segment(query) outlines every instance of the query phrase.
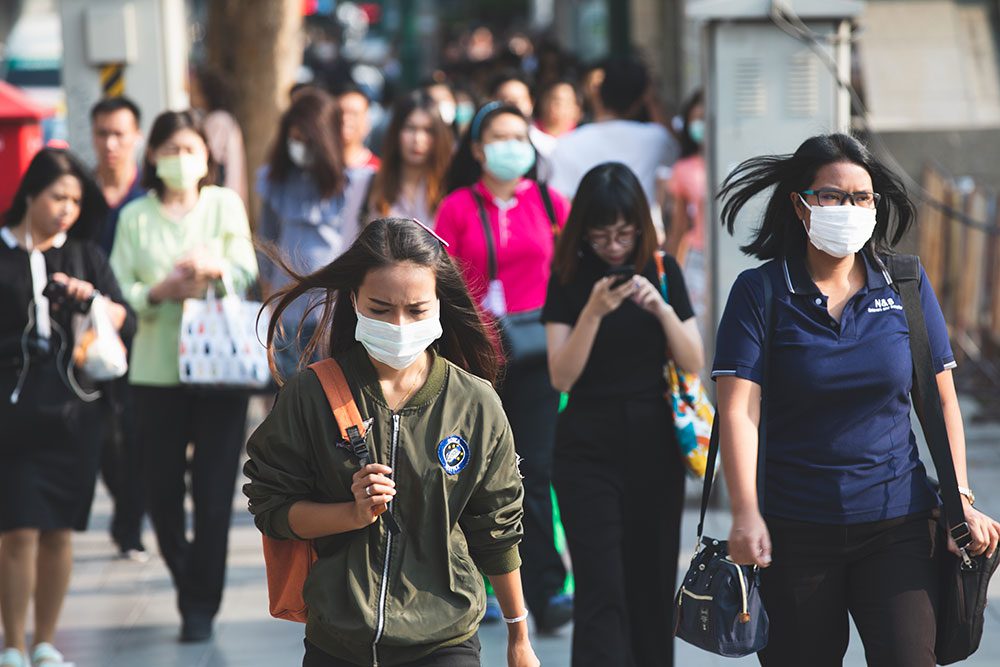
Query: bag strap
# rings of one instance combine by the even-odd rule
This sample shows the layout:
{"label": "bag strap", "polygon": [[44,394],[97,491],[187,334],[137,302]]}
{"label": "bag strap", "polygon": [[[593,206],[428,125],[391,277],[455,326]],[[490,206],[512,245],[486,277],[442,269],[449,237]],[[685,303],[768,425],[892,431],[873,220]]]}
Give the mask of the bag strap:
{"label": "bag strap", "polygon": [[537,181],[538,190],[549,221],[552,234],[554,238],[559,236],[560,230],[550,192],[547,183],[543,181]]}
{"label": "bag strap", "polygon": [[[366,433],[363,419],[357,407],[342,368],[336,360],[327,358],[307,366],[318,376],[342,436],[350,445],[362,466],[372,463],[371,456],[365,438]],[[391,513],[386,511],[381,515],[384,519],[388,530],[395,535],[402,531]]]}
{"label": "bag strap", "polygon": [[483,231],[487,248],[488,264],[488,278],[490,282],[496,280],[498,272],[498,267],[496,246],[489,218],[485,206],[484,200],[480,193],[475,190],[475,185],[471,189],[477,203],[479,216]]}
{"label": "bag strap", "polygon": [[[496,245],[483,197],[476,189],[475,184],[470,189],[477,203],[478,213],[483,230],[487,248],[488,270],[488,278],[491,282],[497,278],[498,272],[498,265]],[[550,229],[554,238],[558,237],[560,232],[550,192],[546,183],[539,181],[536,185],[550,224]]]}
{"label": "bag strap", "polygon": [[654,260],[657,270],[658,279],[660,292],[664,300],[669,303],[668,283],[667,281],[665,269],[664,258],[665,253],[662,251],[658,251],[654,253]]}
{"label": "bag strap", "polygon": [[[765,333],[762,345],[762,363],[763,373],[761,389],[761,400],[758,433],[758,446],[756,480],[758,504],[763,507],[766,452],[768,403],[764,395],[770,373],[770,351],[774,325],[773,304],[773,290],[770,277],[766,269],[760,269],[764,279],[763,287],[764,295],[763,310],[765,326]],[[700,509],[700,515],[697,531],[697,543],[700,543],[703,535],[704,523],[713,484],[720,443],[719,425],[720,419],[718,411],[713,422]]]}
{"label": "bag strap", "polygon": [[886,264],[895,289],[900,294],[909,330],[910,349],[913,362],[913,398],[915,409],[923,430],[936,468],[945,517],[951,536],[962,551],[971,543],[971,536],[958,490],[958,483],[947,430],[932,362],[930,343],[919,290],[921,276],[919,256],[911,255],[891,255],[886,258]]}

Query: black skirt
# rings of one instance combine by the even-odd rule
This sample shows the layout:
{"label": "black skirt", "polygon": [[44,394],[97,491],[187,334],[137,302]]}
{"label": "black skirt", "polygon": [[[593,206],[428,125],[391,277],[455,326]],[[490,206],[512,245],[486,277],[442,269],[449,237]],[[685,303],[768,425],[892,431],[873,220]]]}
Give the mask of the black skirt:
{"label": "black skirt", "polygon": [[86,404],[66,384],[64,372],[57,369],[55,358],[32,362],[17,404],[11,404],[10,397],[17,382],[18,371],[9,367],[0,371],[0,532],[24,528],[44,530],[71,529],[83,532],[87,527],[99,466],[103,424],[101,400]]}

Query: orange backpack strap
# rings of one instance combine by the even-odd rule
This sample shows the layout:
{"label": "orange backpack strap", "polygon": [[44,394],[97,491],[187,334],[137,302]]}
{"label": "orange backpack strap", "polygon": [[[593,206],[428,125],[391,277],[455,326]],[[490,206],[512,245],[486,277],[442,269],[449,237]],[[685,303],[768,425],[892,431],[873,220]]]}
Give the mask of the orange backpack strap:
{"label": "orange backpack strap", "polygon": [[309,368],[315,372],[320,381],[343,438],[354,445],[354,439],[351,434],[352,427],[357,428],[357,435],[363,439],[365,435],[364,422],[355,402],[346,378],[341,367],[337,361],[331,358],[327,358],[309,365]]}
{"label": "orange backpack strap", "polygon": [[[342,436],[349,444],[362,466],[373,463],[366,443],[364,422],[355,402],[346,378],[340,365],[331,357],[314,363],[309,366],[318,376]],[[384,506],[380,512],[388,530],[394,534],[399,534],[401,530],[392,513],[386,512]]]}

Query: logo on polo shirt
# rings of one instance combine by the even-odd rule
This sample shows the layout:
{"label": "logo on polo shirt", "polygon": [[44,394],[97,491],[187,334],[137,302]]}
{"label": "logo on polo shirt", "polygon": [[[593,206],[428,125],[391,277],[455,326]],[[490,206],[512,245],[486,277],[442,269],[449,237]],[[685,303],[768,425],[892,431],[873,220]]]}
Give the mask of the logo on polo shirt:
{"label": "logo on polo shirt", "polygon": [[896,304],[893,298],[875,298],[873,304],[874,305],[868,307],[867,312],[872,313],[879,313],[886,312],[890,310],[903,310],[903,306],[900,304]]}

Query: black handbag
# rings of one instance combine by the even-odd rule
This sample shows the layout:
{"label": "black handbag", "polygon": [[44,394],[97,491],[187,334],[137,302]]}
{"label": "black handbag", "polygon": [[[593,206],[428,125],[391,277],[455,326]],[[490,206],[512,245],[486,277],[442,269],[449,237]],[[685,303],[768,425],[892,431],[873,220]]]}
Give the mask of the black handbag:
{"label": "black handbag", "polygon": [[961,556],[956,556],[945,548],[941,549],[941,584],[937,612],[936,658],[939,665],[946,665],[965,660],[978,649],[982,637],[988,585],[1000,562],[1000,549],[989,559],[984,555],[972,557],[964,550],[972,540],[958,489],[958,484],[931,357],[931,350],[919,292],[920,268],[919,258],[911,255],[887,256],[886,263],[895,288],[901,297],[908,326],[913,369],[913,399],[937,472],[943,509],[944,528],[960,548]]}
{"label": "black handbag", "polygon": [[[760,596],[760,573],[756,566],[735,564],[729,557],[727,542],[703,535],[704,522],[715,474],[719,445],[719,424],[721,417],[717,415],[712,429],[702,496],[695,554],[676,596],[674,636],[702,649],[725,657],[741,657],[755,653],[767,646],[769,621]],[[769,276],[764,272],[764,303],[765,333],[763,347],[764,386],[767,386],[771,338],[773,329],[773,294]],[[759,427],[757,478],[758,503],[763,501],[766,440],[767,405],[762,393]]]}
{"label": "black handbag", "polygon": [[[504,353],[508,362],[517,364],[545,362],[547,347],[545,328],[541,320],[541,308],[497,317],[497,321]],[[490,285],[497,279],[498,266],[496,245],[482,196],[478,192],[473,191],[478,206],[479,216],[487,246],[488,278]],[[559,229],[547,184],[539,182],[537,185],[554,237],[558,235]]]}

